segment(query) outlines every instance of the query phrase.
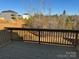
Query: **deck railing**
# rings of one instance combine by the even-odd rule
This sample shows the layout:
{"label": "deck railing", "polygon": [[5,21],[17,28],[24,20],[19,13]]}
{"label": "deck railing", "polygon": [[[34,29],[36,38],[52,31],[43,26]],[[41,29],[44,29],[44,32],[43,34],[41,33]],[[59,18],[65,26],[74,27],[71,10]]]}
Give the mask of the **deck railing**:
{"label": "deck railing", "polygon": [[53,29],[40,29],[26,28],[7,28],[7,31],[8,29],[11,33],[10,38],[11,36],[11,40],[15,40],[12,38],[14,37],[12,33],[14,33],[18,34],[19,37],[24,41],[32,41],[40,43],[38,44],[42,43],[55,44],[68,45],[75,46],[76,47],[78,43],[79,39],[78,41],[79,37],[79,30],[67,30]]}

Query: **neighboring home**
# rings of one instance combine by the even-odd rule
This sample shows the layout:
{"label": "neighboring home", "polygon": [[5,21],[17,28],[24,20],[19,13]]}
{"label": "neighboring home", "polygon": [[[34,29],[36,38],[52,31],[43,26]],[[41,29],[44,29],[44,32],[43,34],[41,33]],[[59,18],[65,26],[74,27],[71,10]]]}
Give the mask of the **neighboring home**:
{"label": "neighboring home", "polygon": [[2,11],[0,14],[0,18],[3,18],[7,20],[16,20],[16,18],[20,17],[17,12],[10,10],[5,10],[7,11]]}
{"label": "neighboring home", "polygon": [[30,17],[31,16],[27,13],[26,12],[23,16],[23,19],[29,19]]}

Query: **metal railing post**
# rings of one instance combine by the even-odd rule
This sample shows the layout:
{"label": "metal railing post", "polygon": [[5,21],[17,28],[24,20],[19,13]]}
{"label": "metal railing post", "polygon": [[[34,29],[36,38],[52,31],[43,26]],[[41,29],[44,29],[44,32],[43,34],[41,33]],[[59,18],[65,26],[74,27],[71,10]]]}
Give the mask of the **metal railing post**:
{"label": "metal railing post", "polygon": [[10,30],[10,40],[13,41],[12,38],[12,30]]}
{"label": "metal railing post", "polygon": [[76,31],[75,43],[75,49],[77,47],[78,41],[78,33]]}
{"label": "metal railing post", "polygon": [[40,43],[40,29],[39,31],[39,45]]}

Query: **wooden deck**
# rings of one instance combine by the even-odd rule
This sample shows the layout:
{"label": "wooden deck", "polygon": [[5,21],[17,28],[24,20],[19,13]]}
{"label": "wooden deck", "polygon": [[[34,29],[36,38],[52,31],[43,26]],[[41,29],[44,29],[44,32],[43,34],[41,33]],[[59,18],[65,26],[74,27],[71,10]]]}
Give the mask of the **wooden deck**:
{"label": "wooden deck", "polygon": [[32,43],[34,44],[30,43],[26,42],[28,43],[20,41],[15,41],[11,43],[4,47],[0,48],[0,59],[79,59],[78,57],[79,53],[77,56],[77,53],[75,49],[71,47],[62,46],[48,45],[42,44]]}

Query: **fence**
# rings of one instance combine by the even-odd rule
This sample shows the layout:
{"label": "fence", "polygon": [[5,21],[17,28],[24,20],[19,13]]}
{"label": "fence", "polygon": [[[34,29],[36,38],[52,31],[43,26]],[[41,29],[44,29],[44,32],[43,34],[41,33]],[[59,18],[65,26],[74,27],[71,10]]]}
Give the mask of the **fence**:
{"label": "fence", "polygon": [[66,30],[52,29],[40,29],[26,28],[7,28],[8,31],[9,29],[11,33],[10,38],[11,36],[11,40],[14,40],[12,39],[13,35],[12,33],[14,33],[18,34],[19,37],[24,41],[29,41],[38,42],[39,44],[42,43],[55,44],[68,45],[73,46],[77,47],[76,46],[78,43],[79,30]]}

